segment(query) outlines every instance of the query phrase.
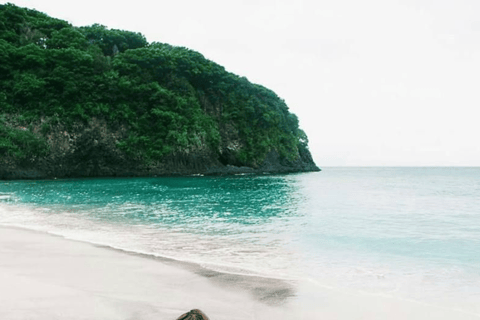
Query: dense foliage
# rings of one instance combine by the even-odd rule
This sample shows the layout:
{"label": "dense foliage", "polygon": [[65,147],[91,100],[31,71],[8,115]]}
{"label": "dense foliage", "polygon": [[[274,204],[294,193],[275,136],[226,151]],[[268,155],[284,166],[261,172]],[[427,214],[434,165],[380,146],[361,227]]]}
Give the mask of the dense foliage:
{"label": "dense foliage", "polygon": [[[67,127],[80,122],[87,123],[93,119],[100,119],[111,128],[128,127],[128,135],[115,143],[129,157],[143,161],[158,161],[168,154],[207,149],[220,157],[228,150],[235,160],[231,164],[253,166],[260,164],[270,150],[276,150],[281,157],[293,160],[307,147],[306,135],[299,129],[297,117],[289,112],[285,102],[272,91],[226,71],[223,67],[205,58],[200,53],[184,48],[161,43],[148,43],[141,33],[110,29],[98,24],[86,27],[75,27],[64,21],[50,17],[40,12],[8,4],[0,6],[0,154],[22,158],[41,157],[48,153],[47,136],[53,125],[60,122]],[[28,124],[42,122],[41,132],[34,134],[28,130]],[[228,158],[223,158],[224,164],[230,164]]]}

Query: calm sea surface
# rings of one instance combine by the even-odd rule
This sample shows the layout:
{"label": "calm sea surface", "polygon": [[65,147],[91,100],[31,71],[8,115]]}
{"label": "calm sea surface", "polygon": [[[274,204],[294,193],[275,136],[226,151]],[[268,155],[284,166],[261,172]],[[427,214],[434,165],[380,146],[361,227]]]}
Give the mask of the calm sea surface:
{"label": "calm sea surface", "polygon": [[449,303],[453,307],[479,314],[480,296],[480,168],[326,168],[320,173],[268,176],[198,177],[53,180],[43,181],[0,181],[0,224],[25,227],[128,250],[194,262],[215,270],[243,274],[258,274],[271,277],[307,281],[318,285],[439,304]]}

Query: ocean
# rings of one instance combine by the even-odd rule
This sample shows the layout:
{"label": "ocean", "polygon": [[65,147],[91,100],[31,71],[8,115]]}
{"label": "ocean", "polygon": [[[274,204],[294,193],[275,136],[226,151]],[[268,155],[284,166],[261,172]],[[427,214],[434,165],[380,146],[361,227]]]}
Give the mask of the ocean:
{"label": "ocean", "polygon": [[281,175],[257,175],[130,178],[112,178],[16,181],[0,181],[0,225],[26,228],[120,249],[195,263],[212,270],[243,275],[256,275],[352,292],[390,297],[458,310],[480,317],[480,168],[434,167],[364,168],[323,168],[322,172]]}

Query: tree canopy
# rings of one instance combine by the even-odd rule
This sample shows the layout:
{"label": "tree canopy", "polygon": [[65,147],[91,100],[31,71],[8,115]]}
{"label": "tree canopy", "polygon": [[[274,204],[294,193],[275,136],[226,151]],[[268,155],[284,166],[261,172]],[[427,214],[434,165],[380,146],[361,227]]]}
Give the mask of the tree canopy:
{"label": "tree canopy", "polygon": [[[51,123],[59,121],[68,126],[95,118],[102,119],[111,127],[126,126],[129,134],[118,142],[116,146],[130,158],[148,162],[160,160],[168,154],[206,149],[221,156],[226,150],[234,156],[236,165],[259,166],[269,151],[274,150],[283,158],[294,160],[302,150],[306,150],[308,141],[304,132],[299,128],[297,117],[290,112],[285,102],[269,89],[226,71],[223,67],[207,59],[201,54],[190,49],[157,42],[148,43],[143,35],[135,32],[111,29],[98,24],[82,27],[75,27],[66,22],[37,11],[18,7],[12,4],[0,5],[0,155],[21,156],[27,152],[38,158],[48,153],[48,145],[44,143]],[[19,126],[25,126],[40,119],[45,123],[41,134],[36,136],[6,125],[5,118],[14,115]]]}

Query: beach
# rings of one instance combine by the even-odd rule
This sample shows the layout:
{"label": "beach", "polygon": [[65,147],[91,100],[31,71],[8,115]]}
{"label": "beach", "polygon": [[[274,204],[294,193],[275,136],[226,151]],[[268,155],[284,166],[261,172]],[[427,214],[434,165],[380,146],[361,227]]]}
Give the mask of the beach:
{"label": "beach", "polygon": [[231,319],[260,320],[264,319],[391,320],[457,319],[480,320],[480,224],[478,183],[480,176],[478,169],[419,168],[347,169],[339,168],[316,174],[273,176],[147,178],[115,179],[74,179],[43,181],[5,181],[0,184],[0,319],[173,319],[192,309],[200,309],[213,320]]}
{"label": "beach", "polygon": [[[39,232],[1,227],[0,236],[0,319],[34,319],[38,320],[65,319],[174,319],[190,309],[198,308],[202,310],[212,319],[248,319],[263,318],[282,314],[282,308],[269,306],[275,301],[261,301],[251,295],[245,282],[239,284],[244,288],[236,288],[235,283],[225,285],[220,282],[229,282],[228,278],[213,281],[206,275],[199,275],[187,266],[173,266],[156,259],[100,247],[85,243],[69,240]],[[263,288],[264,292],[268,292],[268,288]]]}
{"label": "beach", "polygon": [[309,319],[314,316],[329,319],[479,319],[476,315],[386,297],[354,294],[329,288],[312,291],[312,287],[302,287],[301,298],[291,284],[280,280],[222,274],[204,269],[195,265],[155,258],[70,240],[40,232],[9,227],[0,227],[0,302],[0,319],[31,319],[35,320],[68,319],[72,320],[89,319],[136,319],[140,320],[161,319],[175,319],[184,312],[194,308],[202,309],[211,320],[244,319]]}

